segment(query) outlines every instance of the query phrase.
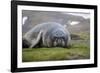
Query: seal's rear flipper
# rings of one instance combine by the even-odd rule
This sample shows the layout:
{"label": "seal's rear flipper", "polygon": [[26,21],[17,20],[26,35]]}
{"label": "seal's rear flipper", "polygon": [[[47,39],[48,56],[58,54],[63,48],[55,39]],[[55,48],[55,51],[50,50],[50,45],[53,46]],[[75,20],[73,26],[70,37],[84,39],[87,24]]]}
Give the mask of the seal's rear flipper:
{"label": "seal's rear flipper", "polygon": [[29,48],[30,44],[26,39],[23,39],[22,42],[22,47],[25,48]]}
{"label": "seal's rear flipper", "polygon": [[36,46],[40,43],[41,44],[42,35],[42,31],[41,30],[37,36],[37,38],[32,40],[32,44],[31,44],[30,48],[32,48]]}

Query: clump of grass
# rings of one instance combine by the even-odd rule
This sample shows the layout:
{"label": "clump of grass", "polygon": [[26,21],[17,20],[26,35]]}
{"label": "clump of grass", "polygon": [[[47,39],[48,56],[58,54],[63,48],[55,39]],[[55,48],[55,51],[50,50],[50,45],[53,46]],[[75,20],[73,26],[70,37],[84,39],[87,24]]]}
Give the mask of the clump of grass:
{"label": "clump of grass", "polygon": [[81,39],[85,40],[89,40],[90,38],[90,33],[88,32],[78,32],[80,33],[75,33],[79,36],[80,36]]}

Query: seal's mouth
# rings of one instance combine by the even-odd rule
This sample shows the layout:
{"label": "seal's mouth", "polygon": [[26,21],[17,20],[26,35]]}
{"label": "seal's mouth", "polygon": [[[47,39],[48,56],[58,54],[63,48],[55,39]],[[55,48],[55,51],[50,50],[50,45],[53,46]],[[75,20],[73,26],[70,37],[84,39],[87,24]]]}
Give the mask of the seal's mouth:
{"label": "seal's mouth", "polygon": [[53,46],[56,47],[64,47],[65,46],[65,42],[63,37],[58,38],[60,37],[56,37],[53,42]]}

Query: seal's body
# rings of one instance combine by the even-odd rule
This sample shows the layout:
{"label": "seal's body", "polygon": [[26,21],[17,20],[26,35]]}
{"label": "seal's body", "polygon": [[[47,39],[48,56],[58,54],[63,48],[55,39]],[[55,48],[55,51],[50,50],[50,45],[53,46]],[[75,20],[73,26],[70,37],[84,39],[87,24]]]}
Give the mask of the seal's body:
{"label": "seal's body", "polygon": [[62,25],[58,23],[54,22],[49,22],[45,23],[39,24],[34,27],[26,33],[23,37],[23,48],[28,47],[32,48],[37,46],[40,47],[67,47],[69,43],[70,39],[70,35],[67,29]]}

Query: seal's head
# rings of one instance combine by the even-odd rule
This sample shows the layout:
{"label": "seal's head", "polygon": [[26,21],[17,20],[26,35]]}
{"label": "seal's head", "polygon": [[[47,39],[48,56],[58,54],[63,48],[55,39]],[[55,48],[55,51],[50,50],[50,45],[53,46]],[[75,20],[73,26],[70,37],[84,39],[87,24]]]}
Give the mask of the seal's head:
{"label": "seal's head", "polygon": [[57,47],[66,47],[67,45],[68,40],[68,36],[66,32],[67,31],[65,31],[61,29],[57,29],[55,30],[50,34],[52,34],[51,38],[52,42],[52,46]]}

